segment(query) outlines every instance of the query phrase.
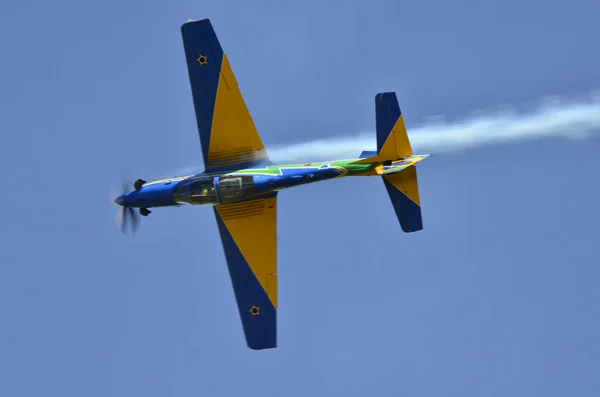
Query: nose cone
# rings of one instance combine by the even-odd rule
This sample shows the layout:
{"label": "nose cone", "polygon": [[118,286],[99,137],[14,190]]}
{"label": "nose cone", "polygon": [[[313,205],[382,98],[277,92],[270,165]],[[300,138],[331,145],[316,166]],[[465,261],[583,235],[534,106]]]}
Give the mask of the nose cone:
{"label": "nose cone", "polygon": [[121,206],[123,206],[125,202],[125,195],[122,195],[118,197],[113,201],[117,204]]}

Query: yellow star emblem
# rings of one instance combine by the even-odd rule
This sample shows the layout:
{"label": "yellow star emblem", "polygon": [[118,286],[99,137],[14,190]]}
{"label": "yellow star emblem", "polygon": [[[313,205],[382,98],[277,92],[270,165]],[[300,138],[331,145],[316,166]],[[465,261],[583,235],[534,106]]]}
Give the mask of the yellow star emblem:
{"label": "yellow star emblem", "polygon": [[260,306],[252,305],[252,306],[249,311],[252,315],[254,317],[261,314],[260,310]]}
{"label": "yellow star emblem", "polygon": [[198,62],[200,66],[204,66],[204,65],[208,64],[208,59],[207,55],[198,54],[198,56],[196,60],[197,64]]}

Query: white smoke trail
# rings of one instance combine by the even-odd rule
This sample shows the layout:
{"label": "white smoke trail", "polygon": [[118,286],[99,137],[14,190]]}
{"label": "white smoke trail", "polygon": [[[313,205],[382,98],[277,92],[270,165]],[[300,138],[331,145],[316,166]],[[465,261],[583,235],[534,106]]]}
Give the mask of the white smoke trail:
{"label": "white smoke trail", "polygon": [[[408,127],[413,149],[420,152],[435,153],[455,151],[507,142],[515,142],[548,137],[562,137],[572,139],[585,139],[595,133],[600,134],[600,93],[592,93],[588,98],[577,100],[567,100],[556,97],[543,99],[533,112],[520,112],[514,107],[493,110],[479,111],[477,115],[450,122],[441,120],[431,121],[415,128]],[[267,148],[271,158],[275,163],[311,161],[341,158],[355,158],[364,150],[376,150],[375,132],[370,132],[348,137],[337,137],[294,144],[279,145]]]}
{"label": "white smoke trail", "polygon": [[[440,117],[430,119],[422,125],[417,127],[407,126],[414,152],[430,153],[453,152],[501,143],[517,142],[543,138],[558,137],[581,140],[596,134],[600,136],[600,91],[591,93],[585,98],[576,100],[557,97],[543,98],[533,111],[520,112],[514,107],[478,111],[475,115],[469,116],[460,120],[447,122]],[[288,163],[350,158],[355,158],[364,150],[376,150],[375,131],[351,136],[340,136],[294,144],[283,144],[267,147],[271,160],[276,163]],[[171,175],[187,175],[203,172],[202,166],[192,166]]]}

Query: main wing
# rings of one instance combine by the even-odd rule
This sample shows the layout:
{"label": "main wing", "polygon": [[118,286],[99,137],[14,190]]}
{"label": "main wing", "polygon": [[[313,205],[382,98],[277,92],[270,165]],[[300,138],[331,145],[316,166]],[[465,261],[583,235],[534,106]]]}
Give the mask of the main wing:
{"label": "main wing", "polygon": [[181,29],[197,122],[206,170],[211,171],[249,167],[269,163],[268,155],[241,93],[236,78],[226,55],[223,50],[209,19],[189,21],[182,25]]}
{"label": "main wing", "polygon": [[277,194],[270,197],[229,204],[215,206],[214,209],[221,237],[247,344],[250,348],[258,350],[276,347],[276,324],[278,288],[277,267]]}

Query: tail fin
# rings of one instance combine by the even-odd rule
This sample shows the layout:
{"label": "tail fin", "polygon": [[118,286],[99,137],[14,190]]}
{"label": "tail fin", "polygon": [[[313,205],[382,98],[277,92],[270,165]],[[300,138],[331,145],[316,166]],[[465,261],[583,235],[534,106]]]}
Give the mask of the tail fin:
{"label": "tail fin", "polygon": [[425,154],[421,155],[414,155],[395,92],[378,93],[375,98],[376,106],[376,118],[377,152],[367,151],[362,152],[359,159],[353,163],[376,163],[373,172],[365,175],[381,175],[394,209],[403,231],[407,233],[423,230],[423,225],[419,193],[416,164],[430,155]]}
{"label": "tail fin", "polygon": [[418,231],[423,229],[422,215],[420,202],[416,163],[427,156],[413,156],[413,152],[395,92],[376,94],[376,107],[377,156],[371,157],[370,161],[388,162],[398,159],[405,159],[399,162],[394,162],[384,168],[382,177],[402,230],[407,233]]}
{"label": "tail fin", "polygon": [[376,112],[377,154],[357,161],[359,163],[387,162],[410,156],[413,152],[407,132],[405,124],[395,92],[378,93],[375,98]]}
{"label": "tail fin", "polygon": [[382,177],[399,222],[403,231],[407,233],[418,231],[423,229],[423,225],[416,166],[412,165],[404,170],[384,175]]}
{"label": "tail fin", "polygon": [[379,156],[388,160],[394,160],[412,155],[413,151],[410,143],[405,124],[395,92],[377,94],[375,99],[376,105],[376,118],[377,150]]}

